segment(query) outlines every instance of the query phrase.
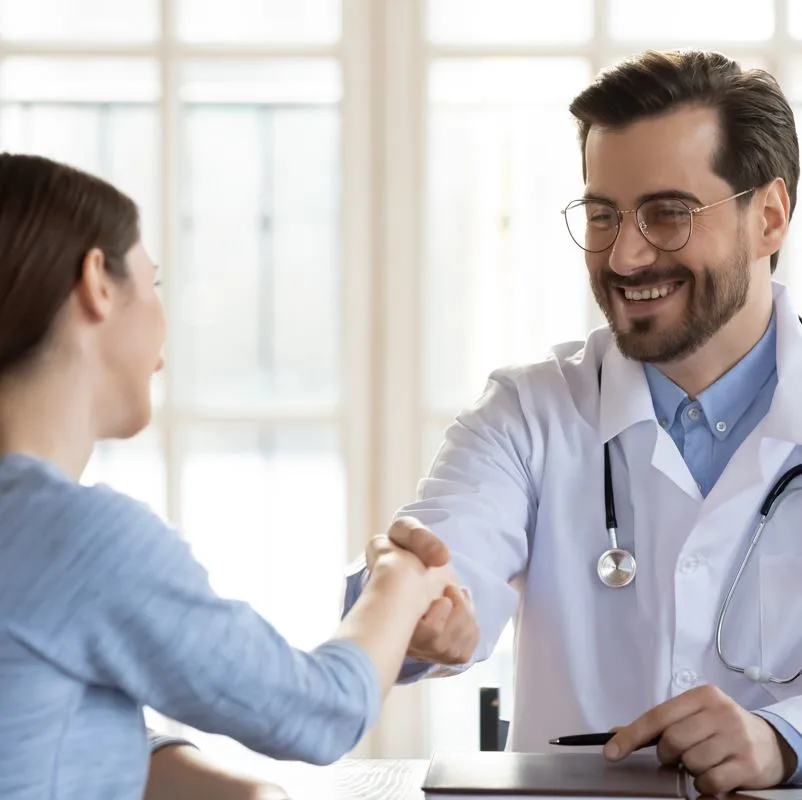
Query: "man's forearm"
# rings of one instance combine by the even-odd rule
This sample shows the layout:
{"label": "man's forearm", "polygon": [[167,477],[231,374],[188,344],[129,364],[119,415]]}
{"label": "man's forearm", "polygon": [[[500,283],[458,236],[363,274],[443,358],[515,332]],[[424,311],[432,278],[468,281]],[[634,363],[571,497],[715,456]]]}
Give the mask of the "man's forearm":
{"label": "man's forearm", "polygon": [[256,781],[227,772],[208,760],[196,749],[189,746],[173,745],[162,748],[151,756],[149,776],[144,800],[288,800],[286,793],[279,787],[272,784]]}

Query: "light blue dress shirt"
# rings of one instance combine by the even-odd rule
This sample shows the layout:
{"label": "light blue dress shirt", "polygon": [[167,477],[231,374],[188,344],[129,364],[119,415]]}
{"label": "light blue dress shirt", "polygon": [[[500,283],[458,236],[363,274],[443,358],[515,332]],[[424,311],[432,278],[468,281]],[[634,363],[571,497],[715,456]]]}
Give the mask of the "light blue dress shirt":
{"label": "light blue dress shirt", "polygon": [[[773,313],[766,333],[745,357],[694,400],[650,363],[643,365],[659,423],[665,428],[680,451],[703,496],[707,496],[734,453],[769,410],[777,383],[776,356],[776,318]],[[783,736],[796,753],[798,768],[791,780],[798,783],[802,778],[802,734],[783,719],[770,712],[757,711]]]}
{"label": "light blue dress shirt", "polygon": [[652,364],[645,364],[644,368],[658,421],[669,434],[681,453],[703,496],[707,496],[734,453],[768,411],[777,383],[776,358],[776,321],[773,314],[767,331],[751,351],[729,371],[694,399],[689,398],[683,390],[666,377]]}

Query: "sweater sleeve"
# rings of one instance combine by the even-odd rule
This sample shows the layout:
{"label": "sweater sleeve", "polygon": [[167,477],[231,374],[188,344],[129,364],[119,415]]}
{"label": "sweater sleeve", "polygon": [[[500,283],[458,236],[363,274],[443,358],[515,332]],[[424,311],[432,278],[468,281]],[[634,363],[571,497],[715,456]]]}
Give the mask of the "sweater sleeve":
{"label": "sweater sleeve", "polygon": [[195,747],[193,743],[186,739],[179,737],[162,734],[156,732],[148,728],[148,739],[151,755],[168,746],[179,745]]}
{"label": "sweater sleeve", "polygon": [[[379,715],[380,687],[374,666],[364,650],[352,641],[332,639],[309,652],[297,650],[247,603],[219,597],[210,586],[206,571],[193,557],[186,543],[146,507],[105,487],[81,488],[54,520],[59,536],[41,567],[48,597],[60,597],[60,603],[41,602],[42,592],[31,595],[35,600],[13,632],[22,642],[82,682],[113,687],[169,717],[205,731],[230,736],[254,750],[277,758],[329,763],[352,749]],[[309,594],[301,584],[296,602],[310,602]]]}

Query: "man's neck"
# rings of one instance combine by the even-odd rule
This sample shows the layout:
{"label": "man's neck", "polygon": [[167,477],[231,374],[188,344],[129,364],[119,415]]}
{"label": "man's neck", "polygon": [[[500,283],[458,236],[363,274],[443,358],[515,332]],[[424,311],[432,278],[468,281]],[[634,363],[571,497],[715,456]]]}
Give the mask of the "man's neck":
{"label": "man's neck", "polygon": [[663,374],[684,390],[689,397],[695,398],[743,359],[764,335],[771,320],[772,306],[770,296],[769,302],[762,304],[760,309],[745,307],[711,338],[707,343],[685,359],[679,361],[655,365]]}

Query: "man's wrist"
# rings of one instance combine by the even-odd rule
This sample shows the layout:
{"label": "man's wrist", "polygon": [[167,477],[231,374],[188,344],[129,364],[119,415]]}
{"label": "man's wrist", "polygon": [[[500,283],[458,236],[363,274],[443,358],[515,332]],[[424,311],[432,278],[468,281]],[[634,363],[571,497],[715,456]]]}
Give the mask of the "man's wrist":
{"label": "man's wrist", "polygon": [[782,761],[782,783],[786,782],[797,772],[798,762],[797,756],[794,750],[781,733],[768,722],[775,737]]}
{"label": "man's wrist", "polygon": [[782,777],[780,783],[786,783],[793,779],[798,782],[799,776],[799,768],[800,738],[795,728],[782,717],[766,708],[751,712],[769,726],[774,738],[781,762]]}

